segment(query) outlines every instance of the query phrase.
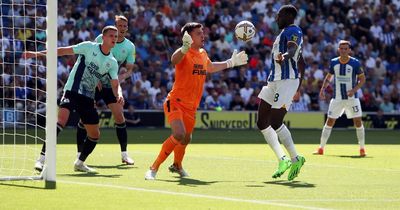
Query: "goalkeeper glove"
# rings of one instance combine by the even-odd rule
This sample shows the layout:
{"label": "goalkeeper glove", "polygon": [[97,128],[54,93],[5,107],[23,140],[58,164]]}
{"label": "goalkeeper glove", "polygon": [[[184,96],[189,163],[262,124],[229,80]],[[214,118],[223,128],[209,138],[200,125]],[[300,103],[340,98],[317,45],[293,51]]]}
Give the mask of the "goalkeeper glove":
{"label": "goalkeeper glove", "polygon": [[189,49],[190,49],[191,45],[193,42],[192,38],[191,37],[186,30],[185,32],[182,39],[183,44],[181,48],[181,52],[184,54],[186,54]]}
{"label": "goalkeeper glove", "polygon": [[242,65],[247,64],[248,58],[248,56],[245,51],[242,51],[239,53],[238,54],[236,48],[233,53],[231,58],[227,60],[227,68],[231,68],[233,67]]}

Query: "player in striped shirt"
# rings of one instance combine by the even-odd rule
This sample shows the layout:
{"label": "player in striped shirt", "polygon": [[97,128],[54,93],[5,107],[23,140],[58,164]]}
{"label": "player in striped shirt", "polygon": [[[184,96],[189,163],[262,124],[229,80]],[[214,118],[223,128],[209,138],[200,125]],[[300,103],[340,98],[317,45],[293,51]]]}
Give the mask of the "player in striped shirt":
{"label": "player in striped shirt", "polygon": [[[268,81],[268,85],[263,87],[258,97],[261,99],[258,111],[258,118],[257,125],[266,140],[276,155],[279,163],[278,168],[272,176],[274,178],[280,177],[286,170],[290,168],[288,176],[288,180],[293,180],[298,174],[305,161],[304,157],[298,155],[289,130],[283,123],[284,117],[289,109],[293,99],[299,99],[299,89],[304,71],[304,61],[301,55],[301,50],[303,37],[301,29],[293,23],[297,15],[297,9],[292,5],[283,5],[278,12],[276,19],[277,24],[282,31],[277,37],[273,45],[272,54],[273,61]],[[278,140],[278,137],[289,153],[291,158],[287,158]]]}
{"label": "player in striped shirt", "polygon": [[329,103],[328,118],[323,128],[320,140],[320,147],[312,154],[323,155],[324,153],[324,148],[330,136],[333,127],[337,118],[338,118],[345,112],[348,119],[352,118],[356,128],[356,132],[360,148],[360,156],[362,157],[366,156],[365,147],[365,133],[362,121],[362,112],[359,97],[358,99],[357,91],[362,87],[365,82],[365,77],[360,61],[355,58],[350,56],[351,46],[349,41],[341,40],[338,49],[340,56],[331,60],[330,65],[330,71],[326,76],[320,91],[320,98],[325,100],[325,90],[333,77],[333,97]]}

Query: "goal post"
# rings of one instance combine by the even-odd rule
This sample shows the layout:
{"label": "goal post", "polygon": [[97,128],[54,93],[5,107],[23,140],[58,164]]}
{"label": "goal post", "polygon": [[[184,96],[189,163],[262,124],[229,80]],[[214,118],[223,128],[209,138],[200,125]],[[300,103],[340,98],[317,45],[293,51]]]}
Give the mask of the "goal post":
{"label": "goal post", "polygon": [[[15,180],[34,180],[45,179],[45,188],[55,188],[56,174],[56,139],[57,105],[57,1],[49,0],[0,0],[0,7],[0,181]],[[40,174],[34,170],[35,161],[39,155],[43,142],[46,142],[46,159],[45,170]],[[26,59],[22,58],[22,53],[27,50],[34,51],[48,50],[46,58],[38,58]]]}

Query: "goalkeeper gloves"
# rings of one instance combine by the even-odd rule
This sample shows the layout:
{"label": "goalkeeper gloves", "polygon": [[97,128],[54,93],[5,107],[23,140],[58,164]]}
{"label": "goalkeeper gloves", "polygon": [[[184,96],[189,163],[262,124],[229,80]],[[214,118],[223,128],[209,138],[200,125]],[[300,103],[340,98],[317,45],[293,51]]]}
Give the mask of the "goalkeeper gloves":
{"label": "goalkeeper gloves", "polygon": [[182,39],[183,44],[181,48],[181,52],[184,54],[186,54],[189,49],[190,49],[191,45],[193,42],[192,38],[191,37],[186,30],[185,32]]}
{"label": "goalkeeper gloves", "polygon": [[231,68],[233,67],[242,65],[247,64],[248,58],[248,56],[245,51],[242,51],[239,53],[238,54],[236,48],[233,53],[231,58],[226,61],[227,63],[227,68]]}

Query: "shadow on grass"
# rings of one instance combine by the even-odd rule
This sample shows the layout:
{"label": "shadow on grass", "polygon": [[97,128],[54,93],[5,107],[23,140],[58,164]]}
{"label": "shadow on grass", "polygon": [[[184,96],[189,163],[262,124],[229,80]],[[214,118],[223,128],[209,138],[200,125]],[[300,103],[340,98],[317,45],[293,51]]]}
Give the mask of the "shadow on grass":
{"label": "shadow on grass", "polygon": [[177,177],[176,176],[177,180],[169,180],[157,179],[155,180],[160,181],[169,182],[178,183],[178,185],[191,186],[193,187],[202,186],[210,185],[215,183],[219,183],[219,181],[203,181],[195,179],[189,178],[183,178]]}
{"label": "shadow on grass", "polygon": [[6,186],[19,187],[23,188],[36,189],[45,190],[47,189],[43,186],[41,187],[35,186],[28,186],[20,184],[8,183],[6,183],[0,182],[0,185]]}
{"label": "shadow on grass", "polygon": [[374,158],[371,156],[367,156],[363,157],[358,155],[326,155],[329,156],[335,157],[346,158],[359,159],[370,158]]}
{"label": "shadow on grass", "polygon": [[266,184],[272,184],[286,186],[293,188],[315,188],[315,184],[307,183],[308,182],[295,181],[277,180],[278,181],[273,181],[263,182]]}
{"label": "shadow on grass", "polygon": [[120,165],[87,165],[90,167],[100,169],[116,169],[123,170],[132,169],[136,169],[139,167],[130,165],[122,164],[118,164]]}
{"label": "shadow on grass", "polygon": [[123,175],[119,174],[104,174],[96,173],[98,174],[90,173],[75,173],[73,174],[59,174],[59,176],[77,177],[96,177],[113,178],[119,178]]}

